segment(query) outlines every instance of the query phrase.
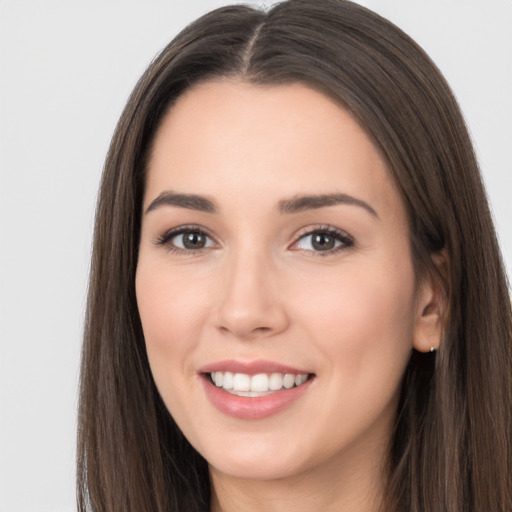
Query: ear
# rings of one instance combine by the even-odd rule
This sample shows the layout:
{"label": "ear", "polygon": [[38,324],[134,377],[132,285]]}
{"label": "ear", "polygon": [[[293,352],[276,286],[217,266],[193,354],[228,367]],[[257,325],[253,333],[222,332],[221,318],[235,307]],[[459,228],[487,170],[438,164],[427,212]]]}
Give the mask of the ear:
{"label": "ear", "polygon": [[431,352],[440,348],[441,340],[447,312],[448,302],[446,290],[445,286],[448,269],[447,253],[444,250],[431,256],[435,269],[423,278],[418,291],[415,321],[413,336],[413,345],[415,349],[421,352]]}

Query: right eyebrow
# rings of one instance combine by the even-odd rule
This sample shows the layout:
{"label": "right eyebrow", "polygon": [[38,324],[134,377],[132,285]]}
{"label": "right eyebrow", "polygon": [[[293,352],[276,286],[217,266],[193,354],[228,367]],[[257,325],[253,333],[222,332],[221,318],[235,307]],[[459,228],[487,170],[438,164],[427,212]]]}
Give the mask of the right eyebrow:
{"label": "right eyebrow", "polygon": [[169,191],[165,191],[152,201],[146,210],[146,214],[163,206],[172,206],[199,211],[207,213],[217,213],[217,208],[213,201],[201,195],[189,194],[182,194]]}
{"label": "right eyebrow", "polygon": [[281,213],[292,214],[313,209],[317,209],[342,204],[361,207],[378,220],[379,216],[374,208],[373,208],[366,202],[362,200],[344,193],[335,193],[333,194],[325,194],[306,196],[297,196],[280,202],[280,209]]}

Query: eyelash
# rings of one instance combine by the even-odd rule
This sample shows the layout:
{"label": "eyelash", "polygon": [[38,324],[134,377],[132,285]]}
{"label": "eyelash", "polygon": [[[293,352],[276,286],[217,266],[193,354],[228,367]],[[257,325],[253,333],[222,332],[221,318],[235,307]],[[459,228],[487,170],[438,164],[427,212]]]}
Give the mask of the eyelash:
{"label": "eyelash", "polygon": [[325,257],[349,249],[354,246],[354,239],[345,232],[331,226],[322,225],[317,227],[309,228],[298,236],[297,240],[293,244],[293,246],[298,244],[302,240],[306,239],[308,236],[317,235],[326,235],[333,238],[336,242],[340,242],[339,246],[323,251],[317,251],[306,249],[294,249],[297,250],[302,251],[315,256]]}
{"label": "eyelash", "polygon": [[[295,249],[293,250],[305,252],[312,255],[325,257],[350,248],[354,246],[354,241],[352,237],[345,232],[331,226],[324,225],[308,229],[299,235],[291,247],[295,246],[301,241],[312,235],[325,235],[334,238],[335,242],[340,242],[338,246],[324,251],[318,251],[307,249]],[[166,246],[168,251],[177,254],[199,254],[211,248],[212,246],[195,249],[189,249],[177,247],[171,243],[172,239],[183,234],[192,232],[206,237],[216,244],[214,239],[203,227],[196,225],[187,225],[169,230],[159,237],[154,243],[159,246]]]}
{"label": "eyelash", "polygon": [[154,243],[158,246],[166,246],[168,251],[177,254],[197,254],[201,253],[205,250],[209,249],[209,247],[205,247],[197,249],[189,249],[177,247],[171,243],[172,239],[180,235],[187,233],[196,233],[204,236],[216,243],[212,236],[203,227],[196,225],[186,225],[169,230],[159,237],[157,239]]}

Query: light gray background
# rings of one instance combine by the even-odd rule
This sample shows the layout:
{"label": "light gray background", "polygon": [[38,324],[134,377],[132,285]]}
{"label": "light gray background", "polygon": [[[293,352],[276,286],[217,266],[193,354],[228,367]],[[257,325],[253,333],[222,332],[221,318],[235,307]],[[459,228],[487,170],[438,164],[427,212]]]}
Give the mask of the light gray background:
{"label": "light gray background", "polygon": [[[75,510],[74,493],[75,419],[80,342],[96,191],[103,161],[114,126],[132,87],[150,60],[184,25],[206,11],[227,3],[223,0],[164,1],[160,0],[71,2],[64,0],[0,0],[0,448],[0,512],[55,512]],[[385,15],[408,32],[427,50],[447,77],[459,99],[474,138],[494,212],[509,274],[512,268],[512,230],[508,222],[512,217],[511,127],[512,111],[512,0],[361,0],[361,3]],[[272,1],[252,3],[269,6]]]}

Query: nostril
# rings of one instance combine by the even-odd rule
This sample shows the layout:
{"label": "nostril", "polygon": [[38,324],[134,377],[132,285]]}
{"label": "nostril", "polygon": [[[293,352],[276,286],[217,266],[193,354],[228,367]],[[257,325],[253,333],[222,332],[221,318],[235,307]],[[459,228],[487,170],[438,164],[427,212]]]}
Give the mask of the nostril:
{"label": "nostril", "polygon": [[258,327],[254,329],[253,332],[267,332],[271,330],[269,327]]}
{"label": "nostril", "polygon": [[272,328],[267,326],[263,326],[251,328],[251,325],[245,325],[238,323],[231,326],[221,325],[219,326],[219,330],[224,333],[228,333],[233,334],[238,337],[249,337],[257,335],[263,335],[272,332]]}

